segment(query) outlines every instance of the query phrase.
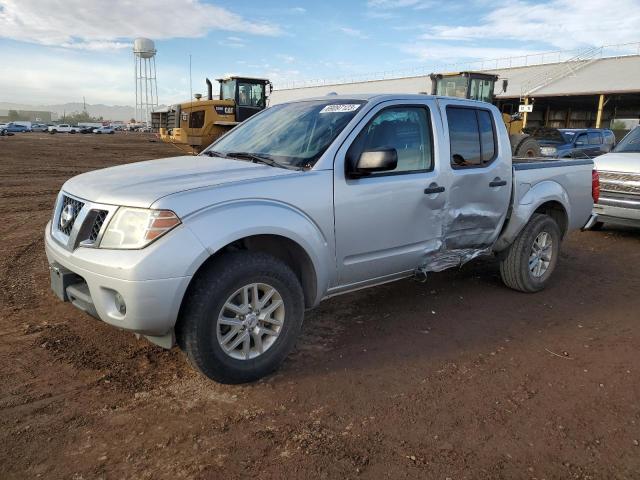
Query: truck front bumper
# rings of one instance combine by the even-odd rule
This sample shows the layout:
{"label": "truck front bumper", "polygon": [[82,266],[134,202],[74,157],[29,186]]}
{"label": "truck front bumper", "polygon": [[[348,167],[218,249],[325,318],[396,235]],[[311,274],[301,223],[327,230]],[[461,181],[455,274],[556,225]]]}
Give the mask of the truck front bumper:
{"label": "truck front bumper", "polygon": [[[69,301],[78,308],[112,326],[147,336],[152,341],[166,348],[173,346],[173,331],[181,303],[192,276],[174,276],[166,278],[136,278],[136,271],[143,275],[149,273],[149,264],[171,261],[160,256],[167,246],[157,247],[153,244],[145,249],[120,251],[120,259],[127,257],[121,269],[114,269],[121,272],[122,279],[102,272],[114,273],[113,255],[118,252],[80,247],[74,251],[67,250],[53,238],[49,223],[45,232],[45,248],[51,274],[51,284],[54,292],[62,301]],[[174,231],[167,235],[176,234],[173,238],[160,239],[184,247],[196,240],[186,228],[182,232]]]}

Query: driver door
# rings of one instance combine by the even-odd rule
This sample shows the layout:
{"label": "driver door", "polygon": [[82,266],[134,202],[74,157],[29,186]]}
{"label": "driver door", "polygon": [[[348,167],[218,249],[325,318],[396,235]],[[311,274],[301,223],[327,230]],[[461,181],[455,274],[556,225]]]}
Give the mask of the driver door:
{"label": "driver door", "polygon": [[[438,153],[438,142],[433,136],[434,113],[438,111],[433,101],[425,99],[422,103],[406,105],[401,102],[387,102],[373,109],[350,135],[338,152],[334,166],[334,198],[336,251],[339,280],[338,292],[407,275],[420,266],[426,254],[440,248],[442,233],[442,213],[447,193],[444,185],[439,185],[440,174],[436,157]],[[348,176],[349,163],[363,151],[393,147],[397,151],[398,163],[394,170],[373,173],[357,178]]]}
{"label": "driver door", "polygon": [[238,86],[237,111],[237,121],[241,122],[249,118],[264,109],[265,85],[256,83],[250,83],[239,81]]}

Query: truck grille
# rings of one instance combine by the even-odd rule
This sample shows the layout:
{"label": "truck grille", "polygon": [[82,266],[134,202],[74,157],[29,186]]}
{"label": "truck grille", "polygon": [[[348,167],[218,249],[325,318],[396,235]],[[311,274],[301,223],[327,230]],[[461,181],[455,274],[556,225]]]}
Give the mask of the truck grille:
{"label": "truck grille", "polygon": [[108,211],[104,210],[96,210],[96,216],[91,229],[88,240],[92,242],[96,241],[99,235],[101,229],[108,214]]}
{"label": "truck grille", "polygon": [[62,206],[57,224],[60,231],[66,235],[69,236],[72,230],[77,217],[84,205],[84,203],[78,200],[72,198],[65,195],[62,201]]}
{"label": "truck grille", "polygon": [[610,192],[627,194],[640,195],[640,174],[623,172],[619,172],[599,171],[600,183],[600,190],[603,192]]}

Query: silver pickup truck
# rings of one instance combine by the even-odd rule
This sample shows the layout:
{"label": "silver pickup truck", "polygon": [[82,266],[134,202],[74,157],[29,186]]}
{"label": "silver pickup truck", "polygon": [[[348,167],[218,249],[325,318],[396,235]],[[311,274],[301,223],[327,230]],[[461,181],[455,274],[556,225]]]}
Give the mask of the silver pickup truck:
{"label": "silver pickup truck", "polygon": [[251,381],[271,372],[286,358],[302,326],[304,311],[331,296],[416,275],[423,279],[432,272],[461,265],[480,255],[497,255],[504,284],[518,291],[534,292],[546,287],[556,266],[562,237],[570,230],[584,227],[592,212],[592,160],[532,161],[512,162],[509,139],[499,111],[488,103],[424,95],[331,96],[283,104],[265,110],[226,134],[201,154],[124,165],[82,174],[67,181],[58,196],[52,219],[46,227],[45,241],[53,291],[61,298],[110,325],[140,334],[167,349],[178,344],[201,372],[216,381],[232,383]]}

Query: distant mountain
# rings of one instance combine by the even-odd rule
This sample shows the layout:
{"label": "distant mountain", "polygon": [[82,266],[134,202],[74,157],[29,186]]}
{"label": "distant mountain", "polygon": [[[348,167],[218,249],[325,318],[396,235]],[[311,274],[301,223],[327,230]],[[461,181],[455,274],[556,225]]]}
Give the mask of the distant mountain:
{"label": "distant mountain", "polygon": [[[50,105],[33,105],[4,102],[0,102],[0,110],[21,110],[44,111],[54,112],[61,118],[65,113],[82,112],[84,107],[82,103],[70,103]],[[134,107],[130,106],[95,104],[86,104],[87,111],[91,116],[98,117],[102,117],[106,120],[118,120],[127,121],[134,117]]]}

